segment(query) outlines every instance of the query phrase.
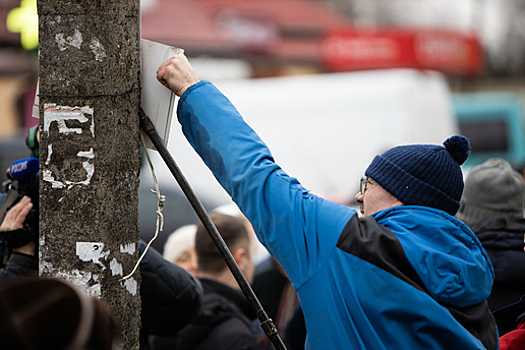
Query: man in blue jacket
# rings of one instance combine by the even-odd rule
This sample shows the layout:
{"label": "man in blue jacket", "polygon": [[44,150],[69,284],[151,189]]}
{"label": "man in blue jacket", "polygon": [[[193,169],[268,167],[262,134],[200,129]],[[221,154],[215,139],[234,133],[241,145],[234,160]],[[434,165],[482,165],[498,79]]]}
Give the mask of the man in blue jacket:
{"label": "man in blue jacket", "polygon": [[464,184],[460,166],[469,155],[469,140],[459,135],[445,140],[444,146],[430,145],[411,145],[395,147],[374,158],[361,181],[361,190],[354,199],[361,205],[362,218],[351,208],[319,197],[308,192],[296,179],[289,176],[276,164],[267,146],[245,122],[230,101],[211,83],[199,80],[185,56],[180,54],[163,63],[157,71],[157,79],[180,97],[177,114],[185,136],[252,224],[259,239],[280,263],[297,291],[303,309],[307,331],[306,349],[498,349],[497,329],[486,302],[495,276],[490,260],[472,231],[452,216],[457,212]]}

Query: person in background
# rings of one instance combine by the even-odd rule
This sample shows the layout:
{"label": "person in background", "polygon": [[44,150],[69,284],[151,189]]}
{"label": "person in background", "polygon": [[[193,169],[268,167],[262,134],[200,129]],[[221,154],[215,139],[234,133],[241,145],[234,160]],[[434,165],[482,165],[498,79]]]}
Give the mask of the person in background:
{"label": "person in background", "polygon": [[[299,295],[307,330],[306,349],[498,349],[498,336],[495,322],[486,302],[495,277],[489,258],[473,232],[455,217],[464,185],[460,166],[467,159],[470,149],[468,139],[458,135],[450,137],[441,145],[420,144],[396,146],[375,157],[365,171],[360,190],[355,199],[361,206],[362,219],[353,208],[315,196],[277,165],[268,147],[246,123],[231,102],[210,82],[200,81],[183,53],[164,61],[157,71],[158,81],[179,96],[177,113],[184,135],[251,223],[259,239],[279,262]],[[374,125],[364,121],[348,131],[349,137],[364,127],[373,129]]]}
{"label": "person in background", "polygon": [[179,228],[170,235],[166,241],[163,251],[163,257],[167,260],[183,268],[195,276],[197,276],[198,269],[197,262],[197,258],[195,250],[195,237],[197,228],[196,225],[187,225]]}
{"label": "person in background", "polygon": [[13,280],[3,285],[0,289],[0,348],[7,350],[67,350],[71,349],[80,350],[115,350],[119,348],[120,334],[120,327],[110,307],[100,299],[89,296],[78,287],[67,282],[54,279],[41,279],[30,277]]}
{"label": "person in background", "polygon": [[[487,252],[495,271],[495,281],[488,302],[490,309],[494,311],[519,301],[521,297],[525,295],[525,257],[524,246],[525,224],[524,212],[525,194],[525,182],[521,174],[514,170],[506,160],[495,158],[488,160],[472,169],[466,178],[464,191],[459,210],[456,217],[469,226],[476,235]],[[497,318],[500,335],[514,329],[516,318],[524,311],[519,309],[517,314],[513,315],[507,311],[498,315],[505,315]]]}
{"label": "person in background", "polygon": [[[305,331],[304,326],[304,322],[301,318],[301,312],[298,298],[296,293],[288,278],[277,261],[271,257],[266,249],[257,239],[255,233],[251,224],[239,209],[235,203],[230,203],[215,208],[212,212],[228,215],[242,219],[245,223],[249,232],[253,237],[252,241],[254,244],[252,259],[255,265],[255,269],[252,288],[263,307],[278,329],[280,336],[288,350],[304,349]],[[261,327],[256,325],[256,329],[259,334],[259,342],[264,349],[273,349],[270,339],[265,335],[264,331]],[[288,332],[288,329],[293,329]]]}
{"label": "person in background", "polygon": [[[234,277],[212,239],[202,223],[197,224],[196,243],[195,247],[198,261],[198,274],[203,287],[202,304],[200,314],[193,319],[190,325],[177,334],[174,348],[178,350],[190,349],[194,350],[207,349],[222,350],[259,349],[258,336],[253,325],[256,317],[249,302],[241,291]],[[211,213],[210,217],[232,254],[241,271],[248,282],[252,283],[255,266],[252,259],[253,247],[252,240],[244,219],[220,213]]]}
{"label": "person in background", "polygon": [[232,202],[232,203],[222,205],[213,209],[212,212],[215,213],[219,213],[232,216],[241,218],[245,223],[249,232],[253,237],[252,241],[254,246],[253,251],[252,258],[256,267],[262,264],[265,264],[270,257],[270,255],[264,246],[258,241],[253,228],[249,221],[240,210],[236,204]]}
{"label": "person in background", "polygon": [[[38,274],[38,261],[36,251],[37,248],[34,240],[29,240],[29,242],[19,247],[11,248],[11,253],[5,267],[0,270],[0,286],[13,279],[20,277],[36,277]],[[13,231],[23,228],[23,224],[26,218],[33,206],[31,200],[28,196],[24,196],[20,201],[9,210],[0,225],[0,232]]]}

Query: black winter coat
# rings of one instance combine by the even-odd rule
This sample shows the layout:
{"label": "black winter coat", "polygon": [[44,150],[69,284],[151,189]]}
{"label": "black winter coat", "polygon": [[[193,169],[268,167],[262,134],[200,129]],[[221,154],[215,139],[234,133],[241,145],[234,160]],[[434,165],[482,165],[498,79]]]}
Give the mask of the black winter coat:
{"label": "black winter coat", "polygon": [[499,332],[500,336],[516,327],[516,319],[523,311],[523,303],[509,308],[505,307],[519,301],[521,297],[525,295],[525,254],[524,250],[525,219],[511,216],[497,216],[483,219],[471,224],[471,228],[476,234],[486,251],[493,265],[495,273],[495,279],[491,294],[488,299],[489,308],[493,311],[500,310],[494,314],[498,323]]}
{"label": "black winter coat", "polygon": [[260,349],[257,340],[258,336],[253,327],[253,322],[256,318],[249,303],[241,292],[218,282],[207,279],[200,279],[204,290],[201,300],[201,310],[198,317],[187,327],[180,332],[175,340],[176,346],[171,348],[178,350],[256,350]]}
{"label": "black winter coat", "polygon": [[[166,260],[154,249],[150,248],[140,264],[140,270],[142,282],[140,290],[142,306],[142,326],[145,333],[163,336],[173,335],[189,324],[192,318],[197,315],[200,307],[200,296],[202,292],[202,287],[199,281],[188,272],[182,268]],[[139,252],[141,255],[146,246],[145,242],[139,240]]]}
{"label": "black winter coat", "polygon": [[0,286],[5,283],[16,278],[23,277],[36,277],[38,274],[38,259],[34,256],[16,252],[11,254],[4,268],[0,269]]}
{"label": "black winter coat", "polygon": [[525,256],[524,247],[525,219],[511,216],[499,216],[483,219],[471,224],[471,228],[475,233],[488,254],[495,271],[495,280],[491,294],[488,299],[489,306],[492,311],[508,305],[517,301],[525,294]]}

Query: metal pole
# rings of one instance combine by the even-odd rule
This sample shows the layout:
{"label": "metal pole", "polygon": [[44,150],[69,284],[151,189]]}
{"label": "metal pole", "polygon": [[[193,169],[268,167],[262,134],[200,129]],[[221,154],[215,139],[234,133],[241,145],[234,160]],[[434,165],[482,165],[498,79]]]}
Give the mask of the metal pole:
{"label": "metal pole", "polygon": [[141,108],[139,112],[140,123],[143,130],[149,137],[168,167],[198,216],[207,230],[244,294],[254,310],[258,318],[265,333],[270,339],[277,350],[287,350],[272,319],[267,314],[234,259],[226,244],[200,201],[189,184],[161,139],[151,121]]}

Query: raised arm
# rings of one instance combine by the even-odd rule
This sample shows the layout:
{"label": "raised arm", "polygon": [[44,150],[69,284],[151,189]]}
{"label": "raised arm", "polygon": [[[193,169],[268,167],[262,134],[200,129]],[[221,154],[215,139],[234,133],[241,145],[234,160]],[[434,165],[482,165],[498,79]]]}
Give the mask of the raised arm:
{"label": "raised arm", "polygon": [[289,176],[276,164],[268,147],[246,123],[231,102],[214,86],[209,82],[198,80],[187,60],[179,55],[169,60],[158,69],[158,79],[175,92],[183,91],[179,101],[177,113],[184,133],[187,139],[252,224],[259,239],[279,261],[289,276],[295,284],[301,284],[318,271],[335,247],[338,238],[346,223],[355,212],[345,206],[322,199],[308,192],[296,179]]}

